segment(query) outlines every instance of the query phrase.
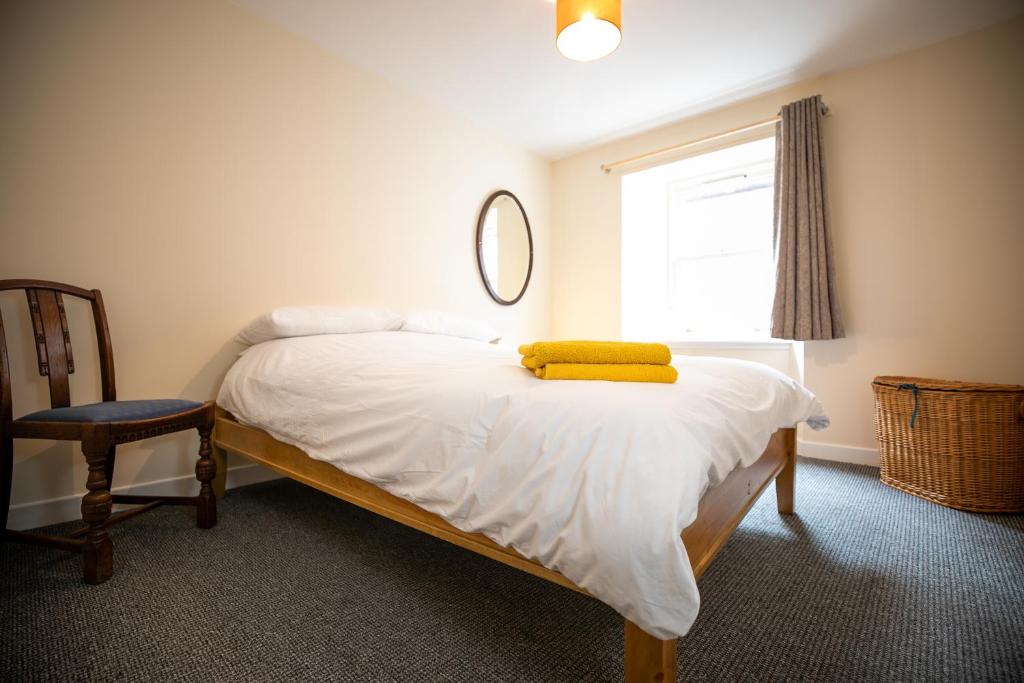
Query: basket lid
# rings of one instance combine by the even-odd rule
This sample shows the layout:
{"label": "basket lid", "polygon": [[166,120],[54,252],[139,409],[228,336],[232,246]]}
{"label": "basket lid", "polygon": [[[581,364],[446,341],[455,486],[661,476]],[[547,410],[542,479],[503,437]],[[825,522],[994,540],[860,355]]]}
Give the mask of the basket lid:
{"label": "basket lid", "polygon": [[1007,393],[1024,393],[1024,385],[1015,385],[976,383],[951,380],[945,380],[903,376],[876,376],[872,383],[876,385],[898,388],[907,385],[911,385],[923,390],[948,391],[992,392]]}

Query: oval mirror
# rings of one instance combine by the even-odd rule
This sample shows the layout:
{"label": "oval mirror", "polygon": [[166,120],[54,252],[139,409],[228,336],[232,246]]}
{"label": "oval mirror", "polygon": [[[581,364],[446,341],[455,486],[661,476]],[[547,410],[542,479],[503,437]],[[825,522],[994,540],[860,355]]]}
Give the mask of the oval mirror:
{"label": "oval mirror", "polygon": [[493,299],[501,305],[512,305],[521,299],[529,283],[533,262],[533,250],[532,235],[526,213],[517,197],[505,189],[492,194],[483,205],[477,224],[477,257],[480,273],[486,288]]}

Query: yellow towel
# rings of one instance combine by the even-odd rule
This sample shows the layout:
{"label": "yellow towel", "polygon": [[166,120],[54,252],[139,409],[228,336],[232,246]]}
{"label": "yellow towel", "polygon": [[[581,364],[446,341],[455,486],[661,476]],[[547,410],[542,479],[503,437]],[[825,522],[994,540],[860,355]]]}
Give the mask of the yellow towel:
{"label": "yellow towel", "polygon": [[550,363],[533,371],[540,379],[555,380],[596,380],[636,382],[674,383],[678,376],[677,370],[669,365],[639,364],[593,364]]}
{"label": "yellow towel", "polygon": [[671,353],[667,346],[661,344],[626,342],[566,341],[540,342],[520,346],[519,351],[524,357],[522,362],[526,368],[537,369],[551,363],[641,364],[666,365],[671,362]]}

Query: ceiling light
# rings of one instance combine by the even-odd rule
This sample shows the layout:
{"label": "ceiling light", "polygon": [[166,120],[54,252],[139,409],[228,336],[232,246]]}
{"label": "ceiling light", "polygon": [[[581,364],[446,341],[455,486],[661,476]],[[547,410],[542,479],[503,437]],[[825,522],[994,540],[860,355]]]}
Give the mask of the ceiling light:
{"label": "ceiling light", "polygon": [[561,54],[570,59],[583,62],[596,60],[611,54],[618,46],[621,40],[621,0],[557,0],[556,11],[556,46]]}

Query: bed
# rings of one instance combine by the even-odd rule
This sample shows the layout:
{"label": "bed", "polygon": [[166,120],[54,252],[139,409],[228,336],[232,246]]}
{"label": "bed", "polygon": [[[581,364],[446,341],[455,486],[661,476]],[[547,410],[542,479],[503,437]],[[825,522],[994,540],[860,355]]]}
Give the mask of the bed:
{"label": "bed", "polygon": [[775,480],[779,512],[794,512],[795,425],[802,420],[819,429],[829,422],[816,398],[795,381],[758,364],[720,359],[676,358],[681,380],[676,385],[594,382],[548,382],[532,378],[509,349],[469,340],[401,331],[277,339],[246,349],[229,373],[220,392],[214,438],[222,473],[224,452],[230,451],[333,496],[538,577],[603,600],[625,616],[625,681],[674,681],[677,638],[691,626],[699,603],[695,583],[765,488]]}

